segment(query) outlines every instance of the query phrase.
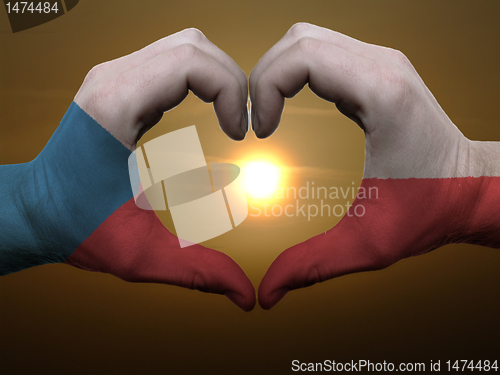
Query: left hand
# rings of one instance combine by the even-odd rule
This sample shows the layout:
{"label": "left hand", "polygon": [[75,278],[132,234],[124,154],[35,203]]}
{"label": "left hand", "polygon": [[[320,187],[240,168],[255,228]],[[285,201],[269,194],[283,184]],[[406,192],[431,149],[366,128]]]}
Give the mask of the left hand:
{"label": "left hand", "polygon": [[[74,100],[77,104],[128,149],[134,150],[138,139],[150,128],[156,124],[165,112],[181,103],[190,90],[204,101],[213,102],[222,130],[230,137],[237,140],[243,139],[248,129],[247,100],[247,82],[245,74],[231,58],[213,44],[198,29],[187,29],[156,42],[130,55],[98,65],[90,71]],[[223,294],[245,311],[251,310],[255,303],[255,292],[251,283],[241,268],[225,254],[197,245],[181,249],[177,238],[164,227],[154,212],[139,209],[132,199],[110,215],[91,236],[87,238],[65,262],[84,269],[109,273],[128,281],[165,283],[212,293]]]}

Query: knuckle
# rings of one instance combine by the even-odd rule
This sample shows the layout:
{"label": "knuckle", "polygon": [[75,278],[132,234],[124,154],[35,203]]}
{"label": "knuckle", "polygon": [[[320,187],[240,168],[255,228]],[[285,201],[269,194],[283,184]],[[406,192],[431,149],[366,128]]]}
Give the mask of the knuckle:
{"label": "knuckle", "polygon": [[178,46],[173,49],[173,53],[180,62],[185,62],[189,60],[195,55],[197,51],[197,47],[194,44],[190,43],[185,43]]}
{"label": "knuckle", "polygon": [[398,50],[393,49],[389,49],[388,51],[391,58],[395,63],[401,66],[408,67],[406,66],[411,66],[411,64],[409,60],[406,56],[405,54]]}
{"label": "knuckle", "polygon": [[[375,78],[373,81],[375,84],[373,88],[375,96],[380,100],[383,100],[386,104],[391,106],[403,104],[408,97],[411,87],[407,74],[401,69],[388,66],[373,68],[374,72],[376,68]],[[383,93],[383,95],[379,94]]]}
{"label": "knuckle", "polygon": [[93,67],[87,74],[84,80],[84,82],[89,83],[94,83],[99,80],[104,76],[106,71],[109,69],[110,63],[111,62],[104,62]]}
{"label": "knuckle", "polygon": [[291,26],[287,33],[290,36],[295,38],[299,38],[307,34],[307,33],[312,27],[312,25],[308,23],[304,22],[298,22]]}
{"label": "knuckle", "polygon": [[318,40],[314,38],[308,37],[301,37],[296,43],[298,48],[304,53],[308,55],[313,54],[317,52],[321,44],[322,43]]}
{"label": "knuckle", "polygon": [[402,71],[390,69],[385,71],[384,78],[388,85],[391,91],[396,98],[400,98],[404,96],[404,95],[408,90],[408,81],[405,75]]}
{"label": "knuckle", "polygon": [[111,62],[107,62],[95,66],[90,70],[85,78],[83,83],[76,95],[74,99],[77,103],[89,113],[96,115],[105,111],[107,106],[114,102],[117,94],[116,85],[116,80],[109,78],[110,74]]}
{"label": "knuckle", "polygon": [[104,119],[112,107],[116,111],[120,111],[124,108],[128,108],[127,98],[125,96],[127,91],[125,86],[130,83],[121,75],[113,79],[107,80],[100,80],[97,84],[93,85],[91,89],[86,91],[85,95],[81,96],[80,100],[82,108],[97,119]]}
{"label": "knuckle", "polygon": [[181,33],[185,38],[193,43],[197,43],[202,41],[206,39],[205,35],[199,29],[195,28],[186,28],[188,29],[184,29]]}
{"label": "knuckle", "polygon": [[92,108],[92,112],[97,113],[104,113],[109,106],[113,104],[115,105],[122,101],[115,99],[119,93],[121,91],[117,89],[117,84],[119,81],[113,82],[115,83],[109,82],[106,84],[101,84],[95,87],[90,96],[88,104]]}

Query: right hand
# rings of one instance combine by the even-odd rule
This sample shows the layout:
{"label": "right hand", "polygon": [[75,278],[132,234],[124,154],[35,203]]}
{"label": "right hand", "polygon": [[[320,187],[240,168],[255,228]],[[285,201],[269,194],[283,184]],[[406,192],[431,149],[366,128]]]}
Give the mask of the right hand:
{"label": "right hand", "polygon": [[[399,51],[362,42],[336,32],[309,24],[300,23],[293,26],[282,39],[265,54],[251,73],[249,84],[252,107],[252,127],[259,139],[268,137],[277,129],[286,98],[295,96],[306,83],[319,97],[335,103],[339,111],[357,123],[365,132],[365,167],[361,186],[368,192],[371,187],[378,195],[355,200],[347,215],[331,230],[285,251],[271,265],[259,287],[259,302],[263,308],[271,308],[289,291],[349,273],[384,268],[403,258],[424,253],[450,242],[467,242],[500,247],[498,181],[488,176],[499,176],[500,147],[494,146],[497,162],[486,166],[480,159],[482,145],[467,139],[449,119],[406,57]],[[460,178],[487,176],[483,179]]]}

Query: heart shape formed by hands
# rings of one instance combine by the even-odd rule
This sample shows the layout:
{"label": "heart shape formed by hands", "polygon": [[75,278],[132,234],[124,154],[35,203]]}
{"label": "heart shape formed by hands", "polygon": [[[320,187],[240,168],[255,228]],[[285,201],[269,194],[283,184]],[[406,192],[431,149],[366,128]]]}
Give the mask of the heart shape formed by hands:
{"label": "heart shape formed by hands", "polygon": [[[464,137],[441,108],[406,57],[398,51],[365,43],[327,29],[303,23],[293,26],[280,41],[261,58],[249,77],[252,128],[260,139],[268,137],[277,129],[286,98],[295,96],[306,83],[319,97],[336,104],[339,111],[357,123],[365,132],[366,145],[363,187],[377,189],[377,197],[369,200],[355,199],[351,211],[331,230],[283,252],[270,267],[259,287],[259,303],[264,308],[272,308],[288,291],[349,273],[384,268],[403,258],[424,253],[448,243],[465,242],[500,247],[498,231],[498,199],[500,168],[481,163],[489,153],[500,158],[500,149],[497,144],[473,142]],[[157,42],[126,57],[97,66],[91,72],[74,100],[129,149],[133,149],[138,138],[159,120],[164,112],[179,104],[191,90],[204,101],[212,102],[222,130],[233,139],[243,139],[248,128],[246,76],[232,59],[214,45],[197,29],[188,29]],[[134,259],[123,278],[135,281],[159,281],[217,293],[224,293],[245,310],[252,309],[254,302],[253,290],[243,271],[226,256],[200,246],[179,253],[170,233],[150,213],[137,210],[130,202],[115,213],[120,228],[133,226],[132,238],[116,250],[140,248],[133,233],[155,233],[148,238],[147,259]],[[114,264],[123,255],[102,252]],[[362,218],[352,214],[358,205],[363,205],[365,214]],[[102,227],[103,237],[112,234],[114,230]],[[111,273],[120,275],[121,270],[106,269]],[[124,242],[116,237],[112,243]],[[95,267],[105,262],[99,259]],[[127,254],[137,254],[132,249]]]}
{"label": "heart shape formed by hands", "polygon": [[[259,304],[266,309],[271,308],[289,291],[349,273],[384,268],[403,258],[424,253],[448,243],[464,242],[500,248],[500,167],[493,161],[500,158],[500,146],[493,142],[475,142],[468,140],[448,118],[406,57],[398,51],[361,42],[336,32],[301,22],[293,26],[280,41],[263,56],[247,79],[237,64],[196,29],[188,29],[160,40],[130,55],[97,66],[90,71],[74,100],[78,108],[72,109],[79,127],[85,127],[88,139],[99,139],[103,150],[112,149],[117,139],[126,149],[122,161],[103,153],[98,177],[83,151],[65,161],[65,175],[59,165],[65,154],[42,152],[39,161],[55,179],[49,183],[35,174],[34,186],[46,186],[46,190],[36,188],[25,201],[39,201],[39,192],[43,190],[43,198],[61,194],[66,205],[57,205],[55,216],[75,221],[74,212],[83,212],[83,217],[94,220],[97,207],[104,207],[99,220],[84,233],[83,241],[69,240],[79,245],[64,262],[83,269],[110,273],[128,281],[166,283],[225,295],[244,310],[249,311],[255,306],[255,290],[242,269],[226,255],[199,245],[181,249],[176,237],[165,228],[153,211],[143,211],[135,205],[129,185],[114,187],[103,196],[99,191],[83,204],[71,201],[80,191],[61,192],[72,170],[88,170],[85,188],[99,186],[95,181],[113,176],[122,181],[122,174],[128,175],[126,159],[140,137],[160,120],[164,112],[181,103],[190,90],[202,100],[213,103],[222,130],[234,140],[243,140],[248,129],[247,97],[250,92],[252,128],[260,139],[270,136],[278,127],[285,99],[298,93],[306,83],[320,97],[336,104],[339,111],[357,123],[365,132],[365,166],[362,187],[378,189],[375,199],[356,199],[347,215],[332,229],[284,251],[270,266],[259,287]],[[35,241],[51,249],[60,245],[55,239],[67,236],[56,219],[44,217],[45,227],[34,231]],[[57,131],[49,144],[64,143]],[[351,214],[362,204],[365,214],[361,217]],[[110,133],[96,135],[100,125]],[[122,200],[108,204],[116,195]]]}

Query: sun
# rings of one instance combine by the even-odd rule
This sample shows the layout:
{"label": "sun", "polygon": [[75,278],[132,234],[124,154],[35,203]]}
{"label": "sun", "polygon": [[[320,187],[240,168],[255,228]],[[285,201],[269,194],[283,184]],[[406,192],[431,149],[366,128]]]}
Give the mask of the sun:
{"label": "sun", "polygon": [[243,172],[246,190],[249,195],[254,198],[264,198],[269,197],[277,190],[280,177],[280,173],[279,168],[275,165],[265,161],[251,161],[244,164],[242,168]]}

